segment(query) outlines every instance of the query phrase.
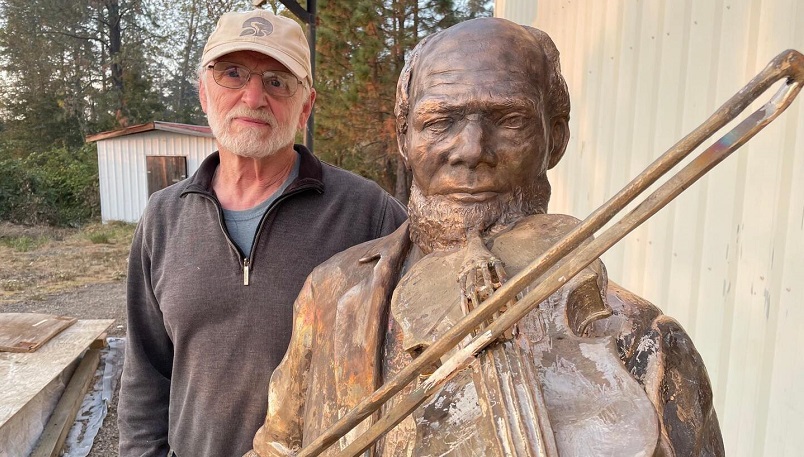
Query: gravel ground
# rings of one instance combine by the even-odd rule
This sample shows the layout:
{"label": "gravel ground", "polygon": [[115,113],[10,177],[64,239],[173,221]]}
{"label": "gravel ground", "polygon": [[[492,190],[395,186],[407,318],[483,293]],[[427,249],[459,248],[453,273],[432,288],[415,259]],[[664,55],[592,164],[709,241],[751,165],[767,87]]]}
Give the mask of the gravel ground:
{"label": "gravel ground", "polygon": [[[125,281],[120,281],[104,283],[85,285],[67,292],[39,296],[34,300],[26,300],[0,305],[0,312],[20,312],[43,313],[71,316],[81,319],[116,319],[109,331],[109,336],[124,337],[126,328],[125,307]],[[96,437],[89,457],[114,456],[118,455],[117,405],[119,386],[118,382],[118,389],[115,393],[113,400],[103,424]]]}

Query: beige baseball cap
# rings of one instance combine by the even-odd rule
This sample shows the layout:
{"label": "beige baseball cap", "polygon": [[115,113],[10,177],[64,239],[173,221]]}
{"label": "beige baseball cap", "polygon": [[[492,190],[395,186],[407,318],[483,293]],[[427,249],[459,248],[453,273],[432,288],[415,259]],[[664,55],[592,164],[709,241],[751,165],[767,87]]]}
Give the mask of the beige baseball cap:
{"label": "beige baseball cap", "polygon": [[224,55],[238,51],[255,51],[271,57],[280,62],[301,80],[307,81],[308,87],[312,87],[309,44],[300,25],[290,18],[275,15],[262,9],[256,9],[246,12],[228,12],[221,16],[215,29],[208,39],[203,52],[202,63],[206,65]]}

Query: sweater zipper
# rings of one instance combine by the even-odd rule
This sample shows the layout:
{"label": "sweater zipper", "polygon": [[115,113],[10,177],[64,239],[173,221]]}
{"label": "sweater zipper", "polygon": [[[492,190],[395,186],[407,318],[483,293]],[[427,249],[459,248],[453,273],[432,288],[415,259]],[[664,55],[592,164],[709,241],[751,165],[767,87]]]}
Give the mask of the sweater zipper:
{"label": "sweater zipper", "polygon": [[263,215],[259,223],[252,242],[251,252],[249,253],[249,257],[245,257],[243,260],[244,286],[249,286],[249,278],[256,247],[266,219],[271,212],[278,204],[291,196],[304,191],[309,188],[299,188],[289,193],[281,195],[271,204]]}
{"label": "sweater zipper", "polygon": [[249,283],[249,258],[244,258],[243,261],[243,268],[244,280],[243,285],[248,287]]}

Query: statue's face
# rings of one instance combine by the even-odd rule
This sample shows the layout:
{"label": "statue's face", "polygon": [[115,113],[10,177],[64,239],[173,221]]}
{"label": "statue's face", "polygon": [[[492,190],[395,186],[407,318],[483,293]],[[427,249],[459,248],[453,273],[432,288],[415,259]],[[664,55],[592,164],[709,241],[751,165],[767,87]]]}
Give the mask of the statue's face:
{"label": "statue's face", "polygon": [[545,60],[540,48],[522,28],[510,23],[468,21],[447,32],[446,36],[422,51],[411,85],[407,132],[400,139],[402,151],[413,174],[409,211],[412,239],[425,252],[463,246],[469,233],[495,234],[526,215],[545,212],[550,190],[545,173],[548,167],[549,131],[542,106],[542,89],[545,84]]}
{"label": "statue's face", "polygon": [[405,145],[407,162],[412,171],[415,183],[424,197],[439,196],[449,199],[457,206],[470,205],[508,198],[518,189],[526,188],[546,170],[547,130],[541,107],[541,89],[534,82],[545,81],[543,65],[533,65],[532,51],[513,50],[504,36],[493,36],[483,41],[457,38],[436,43],[423,53],[411,86],[411,101]]}

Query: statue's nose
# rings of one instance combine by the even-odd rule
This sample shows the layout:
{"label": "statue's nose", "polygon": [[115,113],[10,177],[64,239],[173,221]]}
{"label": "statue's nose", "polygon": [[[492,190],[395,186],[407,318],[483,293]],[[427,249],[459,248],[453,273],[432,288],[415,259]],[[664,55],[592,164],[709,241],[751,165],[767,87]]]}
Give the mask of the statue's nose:
{"label": "statue's nose", "polygon": [[488,135],[481,117],[477,115],[470,115],[465,118],[464,123],[453,147],[450,152],[449,161],[451,165],[460,165],[473,168],[484,162],[493,164],[494,158],[490,145],[486,143]]}

